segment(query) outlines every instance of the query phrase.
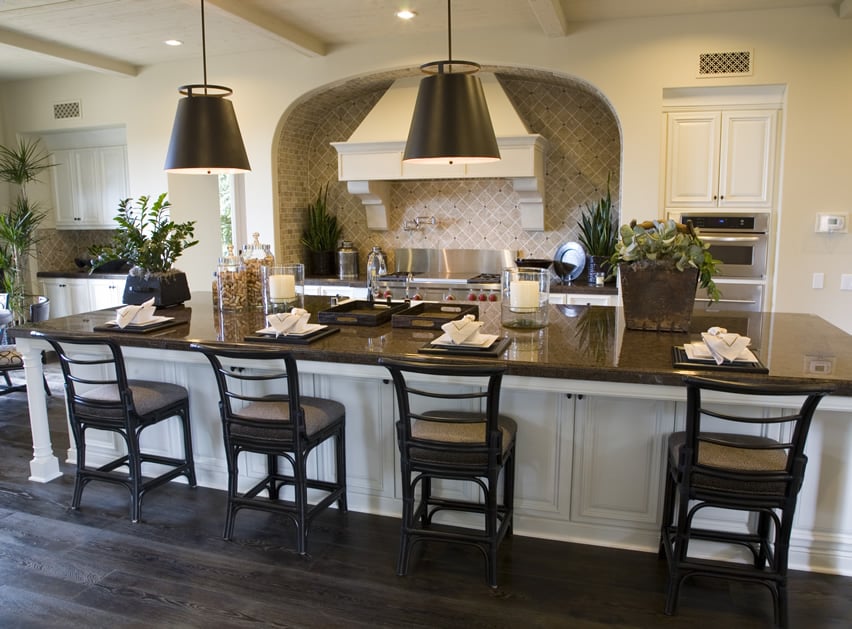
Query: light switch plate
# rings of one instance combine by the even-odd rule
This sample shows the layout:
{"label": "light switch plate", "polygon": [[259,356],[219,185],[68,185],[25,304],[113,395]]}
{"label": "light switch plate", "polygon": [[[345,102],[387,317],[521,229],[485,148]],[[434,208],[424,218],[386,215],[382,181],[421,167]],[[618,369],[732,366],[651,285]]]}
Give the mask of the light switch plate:
{"label": "light switch plate", "polygon": [[841,274],[841,283],[840,290],[852,290],[852,274]]}
{"label": "light switch plate", "polygon": [[824,273],[820,272],[814,272],[812,280],[812,289],[822,289],[824,286]]}
{"label": "light switch plate", "polygon": [[848,213],[826,213],[821,212],[816,214],[816,220],[815,231],[818,233],[848,233]]}

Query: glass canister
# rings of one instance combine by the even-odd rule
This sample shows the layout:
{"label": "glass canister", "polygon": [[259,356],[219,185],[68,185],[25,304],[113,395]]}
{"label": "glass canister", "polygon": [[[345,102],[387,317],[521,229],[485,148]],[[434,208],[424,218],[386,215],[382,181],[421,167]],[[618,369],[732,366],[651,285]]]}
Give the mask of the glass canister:
{"label": "glass canister", "polygon": [[304,264],[298,264],[266,266],[262,267],[263,281],[263,299],[265,313],[288,312],[295,307],[303,307],[304,301]]}
{"label": "glass canister", "polygon": [[246,309],[247,301],[247,288],[245,267],[239,257],[233,253],[233,245],[228,245],[228,256],[220,258],[217,270],[217,281],[219,300],[219,309],[223,311],[241,311]]}
{"label": "glass canister", "polygon": [[337,252],[338,262],[338,275],[340,280],[349,280],[358,279],[359,275],[359,269],[358,250],[354,247],[352,242],[344,240]]}
{"label": "glass canister", "polygon": [[247,307],[253,309],[262,309],[264,305],[262,285],[263,279],[261,270],[262,266],[272,266],[274,262],[270,245],[261,244],[259,240],[259,232],[253,232],[253,242],[245,248],[242,257],[246,274],[246,297]]}
{"label": "glass canister", "polygon": [[548,325],[550,276],[549,270],[529,267],[505,268],[501,275],[501,322],[504,327],[512,328],[531,329],[542,328]]}

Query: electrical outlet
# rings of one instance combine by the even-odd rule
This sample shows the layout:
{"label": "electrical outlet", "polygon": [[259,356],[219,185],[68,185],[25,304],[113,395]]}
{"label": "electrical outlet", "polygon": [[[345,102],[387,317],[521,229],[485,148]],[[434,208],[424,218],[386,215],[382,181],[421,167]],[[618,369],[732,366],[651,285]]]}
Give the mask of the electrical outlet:
{"label": "electrical outlet", "polygon": [[848,233],[848,213],[817,213],[815,229],[816,233]]}
{"label": "electrical outlet", "polygon": [[812,289],[822,289],[824,286],[824,273],[820,272],[813,273],[812,284]]}
{"label": "electrical outlet", "polygon": [[814,356],[806,355],[804,358],[804,371],[810,374],[829,375],[834,371],[835,361],[835,357],[831,356]]}
{"label": "electrical outlet", "polygon": [[852,274],[841,274],[841,281],[840,290],[852,290]]}

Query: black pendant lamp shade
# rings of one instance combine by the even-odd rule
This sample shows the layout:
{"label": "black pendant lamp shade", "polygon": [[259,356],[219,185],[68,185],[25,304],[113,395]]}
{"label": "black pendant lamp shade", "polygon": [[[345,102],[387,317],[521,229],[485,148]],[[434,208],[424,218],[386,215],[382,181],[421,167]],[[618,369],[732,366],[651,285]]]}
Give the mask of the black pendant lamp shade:
{"label": "black pendant lamp shade", "polygon": [[501,159],[481,81],[474,75],[481,68],[476,62],[452,60],[451,0],[447,0],[448,42],[448,60],[431,62],[421,66],[421,70],[429,75],[421,80],[403,157],[405,162],[443,164],[492,162]]}
{"label": "black pendant lamp shade", "polygon": [[[166,171],[190,174],[236,173],[250,171],[250,166],[232,102],[224,97],[232,92],[223,86],[203,85],[190,85],[180,87],[180,93],[186,95],[178,104],[165,165]],[[221,94],[209,94],[210,90],[225,91]],[[200,89],[200,94],[192,91]]]}
{"label": "black pendant lamp shade", "polygon": [[419,163],[479,163],[500,160],[500,154],[480,78],[468,73],[454,73],[440,72],[421,79],[413,116],[403,157],[404,161]]}
{"label": "black pendant lamp shade", "polygon": [[207,84],[206,43],[204,8],[204,0],[201,0],[202,49],[203,53],[203,84],[185,85],[178,89],[185,98],[179,100],[164,169],[174,173],[201,174],[238,173],[249,171],[250,167],[232,102],[226,98],[234,92],[229,87]]}

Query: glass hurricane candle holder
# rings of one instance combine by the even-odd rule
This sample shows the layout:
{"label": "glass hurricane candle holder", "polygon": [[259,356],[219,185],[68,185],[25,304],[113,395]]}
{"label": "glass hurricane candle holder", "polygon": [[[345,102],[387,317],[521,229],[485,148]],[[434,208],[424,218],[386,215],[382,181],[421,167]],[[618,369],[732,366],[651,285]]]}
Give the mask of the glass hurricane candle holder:
{"label": "glass hurricane candle holder", "polygon": [[304,264],[297,264],[265,266],[261,267],[263,280],[262,282],[264,310],[267,314],[278,312],[288,312],[295,307],[301,307],[304,302]]}
{"label": "glass hurricane candle holder", "polygon": [[544,328],[548,323],[550,277],[549,270],[529,267],[505,268],[501,275],[501,321],[503,326],[510,328],[531,329]]}

